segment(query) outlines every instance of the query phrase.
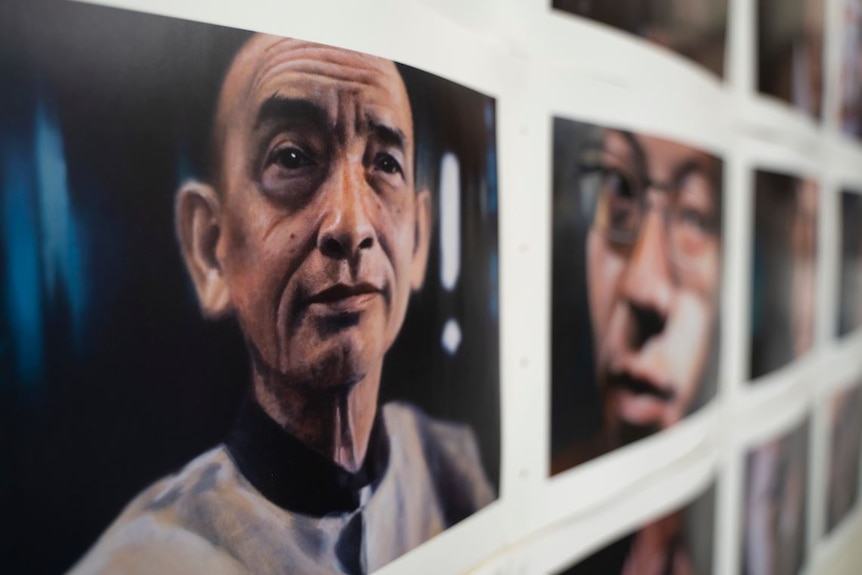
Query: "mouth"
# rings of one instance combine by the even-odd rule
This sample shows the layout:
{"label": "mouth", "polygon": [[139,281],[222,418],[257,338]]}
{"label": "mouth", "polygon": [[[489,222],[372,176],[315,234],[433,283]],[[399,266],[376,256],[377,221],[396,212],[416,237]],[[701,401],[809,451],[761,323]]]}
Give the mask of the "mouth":
{"label": "mouth", "polygon": [[614,420],[630,433],[632,439],[647,435],[670,424],[669,418],[673,418],[673,405],[678,395],[673,385],[636,376],[626,372],[610,374],[607,384],[608,397]]}
{"label": "mouth", "polygon": [[665,403],[671,403],[676,397],[676,393],[674,387],[670,385],[662,385],[647,379],[634,376],[624,372],[613,374],[609,377],[608,384],[609,388],[622,390],[638,396],[644,396],[654,398]]}
{"label": "mouth", "polygon": [[383,295],[383,290],[370,283],[362,282],[354,284],[336,284],[319,291],[309,297],[306,301],[307,307],[322,307],[337,313],[353,313],[361,311],[365,306],[377,297]]}

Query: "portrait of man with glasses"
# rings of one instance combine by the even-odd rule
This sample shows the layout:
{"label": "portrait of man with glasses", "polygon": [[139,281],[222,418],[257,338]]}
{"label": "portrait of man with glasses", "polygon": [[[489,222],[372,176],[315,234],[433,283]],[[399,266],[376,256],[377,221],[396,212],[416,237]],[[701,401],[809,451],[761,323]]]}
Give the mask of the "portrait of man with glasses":
{"label": "portrait of man with glasses", "polygon": [[581,124],[567,119],[555,119],[553,186],[552,387],[551,474],[559,472],[675,424],[709,400],[715,391],[721,263],[721,232],[722,162],[718,157],[690,145],[646,134]]}

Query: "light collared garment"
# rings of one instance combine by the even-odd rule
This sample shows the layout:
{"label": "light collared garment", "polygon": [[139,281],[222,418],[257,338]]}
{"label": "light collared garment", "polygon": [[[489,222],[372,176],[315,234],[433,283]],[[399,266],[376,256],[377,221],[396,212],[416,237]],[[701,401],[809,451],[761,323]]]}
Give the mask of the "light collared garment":
{"label": "light collared garment", "polygon": [[406,403],[389,403],[382,408],[383,434],[387,443],[386,466],[378,480],[362,487],[357,508],[318,516],[292,512],[271,502],[247,480],[224,443],[195,459],[181,471],[156,483],[133,500],[81,561],[73,569],[70,575],[113,574],[282,574],[367,573],[377,569],[491,502],[495,496],[481,465],[475,436],[467,426],[437,421]]}

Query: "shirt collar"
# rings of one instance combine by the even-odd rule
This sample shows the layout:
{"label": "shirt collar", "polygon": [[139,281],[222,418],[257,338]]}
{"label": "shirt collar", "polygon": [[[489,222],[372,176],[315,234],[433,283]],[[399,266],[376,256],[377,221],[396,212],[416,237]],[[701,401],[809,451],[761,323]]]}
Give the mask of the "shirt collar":
{"label": "shirt collar", "polygon": [[355,474],[347,471],[328,458],[314,450],[286,431],[270,418],[253,398],[248,398],[244,403],[233,429],[225,443],[231,457],[245,478],[266,498],[283,509],[308,515],[321,516],[331,513],[345,513],[356,509],[361,505],[360,492],[366,486],[376,487],[385,472],[389,454],[388,438],[380,410],[373,425],[366,457],[362,467]]}

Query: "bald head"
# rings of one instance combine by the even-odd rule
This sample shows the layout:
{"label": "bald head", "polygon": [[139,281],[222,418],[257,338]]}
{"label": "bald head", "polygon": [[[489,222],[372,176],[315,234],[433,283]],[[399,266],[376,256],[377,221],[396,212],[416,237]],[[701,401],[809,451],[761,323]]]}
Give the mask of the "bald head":
{"label": "bald head", "polygon": [[[391,61],[352,51],[298,40],[263,34],[257,34],[244,44],[231,63],[220,90],[213,126],[210,156],[210,173],[213,183],[220,189],[224,183],[225,163],[235,161],[235,156],[227,150],[234,144],[229,135],[251,128],[258,128],[272,116],[291,111],[335,118],[336,122],[330,126],[337,134],[345,129],[341,122],[361,122],[364,118],[357,118],[347,110],[337,110],[344,102],[344,95],[368,93],[382,102],[390,124],[403,126],[402,131],[411,179],[413,175],[413,122],[406,88],[395,64]],[[322,108],[314,111],[311,106],[290,106],[309,93],[313,93]]]}

